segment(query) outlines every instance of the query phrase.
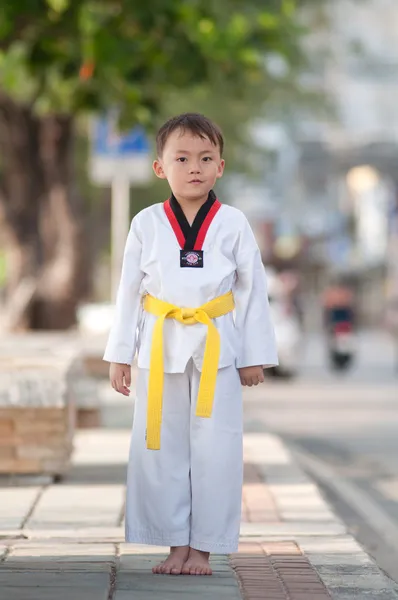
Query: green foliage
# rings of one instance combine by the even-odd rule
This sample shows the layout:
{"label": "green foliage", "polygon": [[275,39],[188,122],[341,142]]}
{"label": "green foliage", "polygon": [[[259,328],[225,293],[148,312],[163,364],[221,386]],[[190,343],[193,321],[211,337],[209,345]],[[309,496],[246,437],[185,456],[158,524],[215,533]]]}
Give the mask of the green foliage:
{"label": "green foliage", "polygon": [[[38,115],[53,112],[81,115],[76,153],[77,176],[88,213],[94,216],[103,209],[104,193],[91,185],[87,177],[87,123],[85,114],[117,106],[121,109],[122,126],[140,122],[152,134],[163,120],[176,113],[186,111],[204,112],[220,124],[226,137],[227,171],[252,173],[264,169],[265,157],[249,138],[246,124],[265,109],[269,112],[275,105],[279,111],[287,103],[297,103],[300,98],[307,100],[297,87],[297,75],[306,59],[301,49],[303,26],[298,14],[304,4],[320,6],[322,0],[0,0],[0,94],[6,92],[14,101],[30,106]],[[133,213],[151,202],[162,200],[167,192],[166,184],[155,180],[148,188],[132,191]],[[280,67],[275,71],[275,57]]]}
{"label": "green foliage", "polygon": [[175,88],[182,90],[205,82],[237,97],[244,97],[247,88],[267,79],[266,55],[277,54],[284,58],[288,71],[302,61],[299,43],[300,31],[297,25],[296,10],[297,0],[271,0],[267,3],[257,0],[22,0],[15,1],[0,0],[0,87],[15,100],[29,104],[40,114],[51,111],[74,113],[103,109],[116,104],[121,107],[125,121],[149,124],[162,109],[163,97]]}

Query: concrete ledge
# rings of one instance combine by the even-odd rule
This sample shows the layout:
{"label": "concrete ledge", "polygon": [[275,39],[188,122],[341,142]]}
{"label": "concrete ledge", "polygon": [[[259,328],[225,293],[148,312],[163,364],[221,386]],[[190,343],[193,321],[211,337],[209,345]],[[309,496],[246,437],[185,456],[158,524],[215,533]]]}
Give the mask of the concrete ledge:
{"label": "concrete ledge", "polygon": [[44,337],[38,334],[9,336],[2,342],[0,356],[0,474],[9,476],[22,475],[49,475],[60,478],[70,467],[76,420],[76,410],[78,394],[78,383],[83,374],[82,363],[76,348],[70,343],[63,345],[58,337]]}

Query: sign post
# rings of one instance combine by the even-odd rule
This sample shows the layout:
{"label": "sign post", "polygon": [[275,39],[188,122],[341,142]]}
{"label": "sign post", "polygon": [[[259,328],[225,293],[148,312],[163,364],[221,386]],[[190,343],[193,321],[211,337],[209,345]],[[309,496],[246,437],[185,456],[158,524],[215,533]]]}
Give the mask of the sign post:
{"label": "sign post", "polygon": [[112,302],[115,302],[119,283],[125,243],[128,234],[130,222],[129,198],[130,194],[130,184],[128,178],[121,176],[115,176],[112,181],[111,229],[111,296]]}
{"label": "sign post", "polygon": [[117,118],[115,114],[108,117],[95,120],[93,126],[93,140],[90,169],[92,180],[96,183],[102,185],[111,185],[112,193],[111,224],[111,292],[112,302],[115,302],[120,276],[123,258],[124,248],[130,224],[129,198],[130,194],[130,184],[141,185],[149,182],[152,175],[150,146],[142,128],[136,127],[124,134],[120,134],[117,130]]}

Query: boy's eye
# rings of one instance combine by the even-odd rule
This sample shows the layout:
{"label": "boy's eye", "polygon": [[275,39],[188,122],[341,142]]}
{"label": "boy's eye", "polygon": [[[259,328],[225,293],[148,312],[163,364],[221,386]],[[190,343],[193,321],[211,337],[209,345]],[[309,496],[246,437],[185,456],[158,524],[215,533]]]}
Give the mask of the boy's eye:
{"label": "boy's eye", "polygon": [[177,162],[182,162],[182,163],[187,161],[187,158],[185,157],[179,157],[178,159],[177,157]]}
{"label": "boy's eye", "polygon": [[203,161],[208,162],[209,162],[213,159],[212,158],[208,156],[209,157],[205,157],[204,156]]}

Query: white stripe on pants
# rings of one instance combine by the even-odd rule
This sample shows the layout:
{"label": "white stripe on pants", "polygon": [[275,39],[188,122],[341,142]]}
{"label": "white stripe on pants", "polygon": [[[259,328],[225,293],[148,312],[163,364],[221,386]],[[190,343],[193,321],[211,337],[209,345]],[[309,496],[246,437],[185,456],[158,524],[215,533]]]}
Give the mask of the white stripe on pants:
{"label": "white stripe on pants", "polygon": [[161,450],[147,450],[145,437],[147,413],[147,395],[149,370],[139,369],[136,400],[127,479],[126,518],[126,542],[172,546],[189,545],[197,550],[226,554],[237,551],[239,535],[243,470],[242,435],[242,395],[239,375],[234,365],[219,370],[211,418],[196,417],[195,413],[200,374],[190,359],[185,373],[164,374],[163,417],[161,437]]}

